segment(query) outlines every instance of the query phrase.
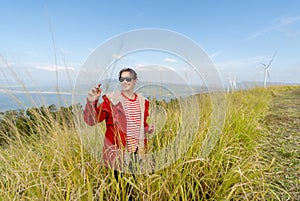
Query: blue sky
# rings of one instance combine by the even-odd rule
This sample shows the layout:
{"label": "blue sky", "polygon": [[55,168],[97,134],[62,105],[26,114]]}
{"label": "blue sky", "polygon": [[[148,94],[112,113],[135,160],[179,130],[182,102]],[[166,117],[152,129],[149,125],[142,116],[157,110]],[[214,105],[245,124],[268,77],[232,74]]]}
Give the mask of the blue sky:
{"label": "blue sky", "polygon": [[[226,82],[230,73],[236,77],[236,81],[247,81],[254,82],[263,81],[263,67],[261,63],[267,64],[275,52],[277,53],[270,67],[271,82],[300,82],[300,1],[294,0],[281,1],[265,0],[240,1],[236,0],[220,1],[201,1],[149,0],[99,1],[29,0],[0,0],[0,23],[1,27],[0,38],[0,62],[2,81],[12,73],[7,69],[7,65],[11,66],[21,79],[37,82],[54,83],[55,77],[55,65],[57,65],[59,75],[62,82],[66,81],[68,75],[73,81],[87,58],[93,50],[113,36],[132,30],[146,28],[161,28],[177,32],[186,36],[198,44],[211,58],[215,64],[222,80]],[[65,74],[67,67],[69,75]]]}

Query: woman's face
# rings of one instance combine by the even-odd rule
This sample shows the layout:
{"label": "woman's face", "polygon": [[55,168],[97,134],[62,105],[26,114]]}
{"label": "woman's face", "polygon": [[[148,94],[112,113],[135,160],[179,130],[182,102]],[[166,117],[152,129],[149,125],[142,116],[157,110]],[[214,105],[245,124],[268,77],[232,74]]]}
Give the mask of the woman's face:
{"label": "woman's face", "polygon": [[[122,90],[127,91],[133,91],[136,83],[136,80],[134,80],[132,74],[131,76],[130,72],[124,71],[126,72],[122,72],[121,76],[120,81],[122,88]],[[129,81],[130,80],[132,81]]]}

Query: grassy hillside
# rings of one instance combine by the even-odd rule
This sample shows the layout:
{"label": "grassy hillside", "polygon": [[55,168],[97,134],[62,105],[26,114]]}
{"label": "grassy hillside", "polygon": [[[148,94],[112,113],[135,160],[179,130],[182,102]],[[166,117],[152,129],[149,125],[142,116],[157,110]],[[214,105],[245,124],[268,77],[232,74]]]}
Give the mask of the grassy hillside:
{"label": "grassy hillside", "polygon": [[[227,108],[225,124],[219,141],[208,157],[201,159],[195,157],[200,150],[203,138],[209,125],[209,107],[201,109],[200,125],[197,139],[184,158],[162,170],[150,174],[136,175],[134,179],[131,175],[125,174],[118,183],[114,178],[113,171],[103,166],[88,153],[82,145],[78,136],[78,132],[73,124],[63,118],[59,121],[48,111],[43,111],[43,115],[37,111],[32,114],[35,118],[35,123],[28,127],[30,135],[21,132],[16,126],[16,122],[9,120],[5,123],[10,135],[5,131],[0,133],[3,144],[0,149],[0,169],[1,173],[0,188],[0,200],[127,200],[126,186],[131,186],[132,194],[136,199],[145,200],[299,200],[300,185],[299,176],[300,169],[299,158],[300,136],[299,125],[300,113],[299,109],[300,87],[282,87],[258,88],[247,91],[240,91],[226,95]],[[208,96],[199,96],[199,101],[204,105],[210,101]],[[169,138],[164,138],[162,144],[168,144]],[[175,110],[170,104],[166,111]],[[168,131],[172,132],[173,125]]]}
{"label": "grassy hillside", "polygon": [[288,88],[288,90],[273,91],[273,96],[268,114],[263,120],[264,132],[264,136],[262,139],[262,143],[260,143],[259,150],[265,162],[270,164],[270,170],[264,174],[267,180],[272,186],[271,188],[274,194],[274,197],[279,200],[300,200],[300,87],[296,87],[294,88]]}

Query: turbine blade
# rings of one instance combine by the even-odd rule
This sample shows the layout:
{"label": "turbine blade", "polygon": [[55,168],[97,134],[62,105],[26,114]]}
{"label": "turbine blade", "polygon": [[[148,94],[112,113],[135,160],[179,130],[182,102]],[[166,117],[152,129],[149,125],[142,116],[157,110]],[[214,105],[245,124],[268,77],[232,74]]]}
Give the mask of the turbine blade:
{"label": "turbine blade", "polygon": [[262,63],[259,64],[264,65],[262,66],[266,67],[266,64]]}
{"label": "turbine blade", "polygon": [[276,56],[277,52],[278,51],[276,51],[273,56],[268,65],[267,64],[267,68],[270,66],[273,61],[275,56]]}

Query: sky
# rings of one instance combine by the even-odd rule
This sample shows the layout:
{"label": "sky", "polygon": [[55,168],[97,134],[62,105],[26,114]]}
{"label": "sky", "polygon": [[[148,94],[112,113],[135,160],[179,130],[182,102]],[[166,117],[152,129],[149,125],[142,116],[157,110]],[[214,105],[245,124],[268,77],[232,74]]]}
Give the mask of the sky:
{"label": "sky", "polygon": [[[2,88],[7,84],[11,85],[9,78],[37,84],[43,83],[55,84],[57,75],[60,83],[67,83],[74,84],[82,66],[91,53],[104,42],[117,35],[134,30],[148,28],[166,29],[183,35],[196,43],[209,57],[215,65],[221,80],[226,83],[230,75],[238,82],[246,81],[253,82],[259,82],[264,80],[264,64],[268,64],[274,55],[274,58],[269,68],[271,82],[300,83],[300,0],[263,0],[242,1],[234,0],[192,0],[188,1],[168,0],[118,0],[77,1],[73,0],[0,0],[0,75]],[[164,58],[165,61],[173,62],[172,58]]]}

